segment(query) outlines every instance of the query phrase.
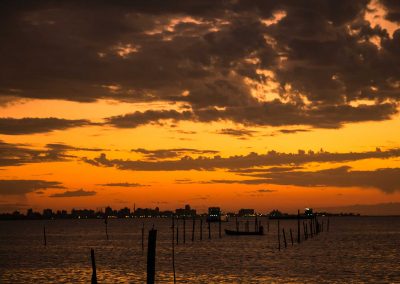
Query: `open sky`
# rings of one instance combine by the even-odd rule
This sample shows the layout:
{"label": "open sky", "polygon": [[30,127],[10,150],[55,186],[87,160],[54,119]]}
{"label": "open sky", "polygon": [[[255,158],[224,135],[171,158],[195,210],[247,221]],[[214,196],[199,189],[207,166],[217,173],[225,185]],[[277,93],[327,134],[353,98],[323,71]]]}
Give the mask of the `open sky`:
{"label": "open sky", "polygon": [[162,210],[180,207],[187,203],[204,212],[208,206],[221,206],[226,212],[250,207],[264,213],[276,208],[290,213],[304,207],[323,208],[343,208],[358,204],[372,214],[385,214],[385,208],[400,203],[400,1],[394,0],[259,0],[216,0],[70,1],[13,1],[0,2],[0,211],[52,208],[56,209],[116,207],[158,207]]}

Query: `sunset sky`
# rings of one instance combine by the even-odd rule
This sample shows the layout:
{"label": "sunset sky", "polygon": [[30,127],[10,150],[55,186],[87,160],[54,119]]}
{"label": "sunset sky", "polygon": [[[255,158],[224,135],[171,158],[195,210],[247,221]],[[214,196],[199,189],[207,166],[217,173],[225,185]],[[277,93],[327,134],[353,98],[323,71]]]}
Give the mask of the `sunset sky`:
{"label": "sunset sky", "polygon": [[248,207],[264,213],[276,208],[290,213],[306,207],[330,210],[346,209],[353,205],[363,205],[370,214],[383,214],[400,201],[400,0],[369,1],[365,0],[278,0],[108,1],[17,1],[0,1],[0,213],[18,210],[51,208],[56,209],[122,207],[158,207],[162,210],[173,209],[189,204],[203,213],[209,206],[219,206],[226,212]]}

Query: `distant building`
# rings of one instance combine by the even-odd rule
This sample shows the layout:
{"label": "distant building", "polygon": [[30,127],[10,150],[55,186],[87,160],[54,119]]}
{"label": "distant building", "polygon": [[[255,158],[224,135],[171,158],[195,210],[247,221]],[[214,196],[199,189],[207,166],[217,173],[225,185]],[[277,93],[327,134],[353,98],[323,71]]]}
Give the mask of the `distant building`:
{"label": "distant building", "polygon": [[185,205],[185,208],[179,208],[175,210],[175,214],[180,217],[192,217],[196,216],[196,210],[191,208],[189,204]]}
{"label": "distant building", "polygon": [[211,217],[217,217],[221,216],[221,212],[220,207],[209,207],[208,210],[208,215]]}
{"label": "distant building", "polygon": [[304,216],[313,216],[314,214],[313,213],[313,209],[311,208],[305,208],[304,214],[306,215]]}
{"label": "distant building", "polygon": [[255,210],[253,209],[240,209],[238,213],[239,216],[242,217],[251,216],[255,216]]}
{"label": "distant building", "polygon": [[53,217],[53,213],[52,209],[44,209],[43,212],[42,217],[43,215],[43,218],[47,219],[51,219]]}

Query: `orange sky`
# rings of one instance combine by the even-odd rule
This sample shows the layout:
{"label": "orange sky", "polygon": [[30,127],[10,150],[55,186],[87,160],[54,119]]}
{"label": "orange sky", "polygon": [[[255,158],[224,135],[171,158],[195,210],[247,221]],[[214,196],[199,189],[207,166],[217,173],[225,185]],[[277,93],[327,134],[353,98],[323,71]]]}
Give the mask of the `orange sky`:
{"label": "orange sky", "polygon": [[[110,45],[101,38],[101,32],[76,33],[76,50],[80,48],[79,36],[89,36],[83,50],[79,51],[85,62],[88,50],[100,61],[108,60],[108,67],[95,74],[76,75],[85,64],[63,69],[68,63],[53,50],[46,53],[47,41],[57,45],[64,43],[52,32],[55,25],[59,31],[76,23],[66,21],[57,26],[57,13],[72,13],[76,7],[45,10],[37,9],[16,13],[15,21],[23,21],[31,30],[41,27],[36,40],[44,40],[43,49],[21,50],[25,59],[42,60],[44,66],[16,65],[9,76],[0,81],[0,150],[4,158],[0,162],[0,211],[52,208],[56,209],[121,207],[159,207],[164,210],[177,208],[189,204],[201,211],[210,206],[219,206],[226,212],[250,207],[264,213],[276,208],[290,213],[304,207],[329,208],[351,205],[400,202],[400,180],[395,176],[400,167],[400,154],[396,152],[400,145],[399,78],[395,71],[369,81],[372,86],[357,85],[368,72],[368,68],[400,59],[388,55],[399,39],[399,24],[390,17],[390,7],[383,2],[374,1],[369,4],[370,11],[357,7],[349,7],[361,10],[344,19],[336,18],[326,11],[327,32],[308,32],[307,18],[302,20],[297,9],[287,5],[271,9],[272,16],[258,15],[259,27],[243,15],[253,10],[229,16],[222,14],[197,16],[188,10],[163,17],[156,13],[149,18],[129,19],[128,25],[143,25],[141,36],[133,30],[113,40],[118,44]],[[306,50],[294,49],[302,40],[344,45],[343,33],[352,38],[348,51],[360,48],[359,55],[366,62],[360,63],[358,76],[347,70],[349,64],[336,61],[325,66],[324,57],[307,58]],[[169,43],[182,44],[180,36],[187,42],[196,38],[210,41],[205,58],[187,57],[183,54],[202,40],[181,50],[175,57]],[[261,33],[265,40],[263,47],[252,47],[243,33],[228,33],[233,26]],[[279,36],[292,22],[287,19],[299,21],[306,26],[292,35]],[[47,72],[47,61],[60,60],[60,67],[41,78],[35,75]],[[263,62],[267,47],[278,55],[273,66]],[[319,86],[320,74],[332,69],[331,83]],[[196,75],[171,82],[181,68]],[[361,29],[363,19],[365,27],[384,30],[364,37]],[[266,155],[269,150],[291,155],[283,162],[272,155]],[[153,69],[152,64],[160,64],[154,70],[154,81],[140,77]],[[27,34],[10,28],[13,41]],[[153,57],[165,52],[165,62],[154,63]],[[38,181],[56,182],[58,186],[39,186]],[[143,81],[124,77],[127,69]],[[58,118],[53,126],[51,122],[32,119]],[[91,82],[104,77],[111,78],[102,84]],[[377,57],[367,63],[368,57],[372,50]],[[137,72],[129,66],[144,63]],[[243,54],[235,54],[246,44]],[[172,77],[166,83],[161,76]],[[230,45],[224,43],[237,36]],[[59,126],[63,122],[77,124]],[[315,72],[315,81],[308,72]],[[248,154],[255,152],[255,161]],[[22,179],[30,185],[20,185]],[[350,158],[340,158],[343,153]],[[231,44],[239,44],[231,50]],[[316,154],[306,154],[310,150]]]}

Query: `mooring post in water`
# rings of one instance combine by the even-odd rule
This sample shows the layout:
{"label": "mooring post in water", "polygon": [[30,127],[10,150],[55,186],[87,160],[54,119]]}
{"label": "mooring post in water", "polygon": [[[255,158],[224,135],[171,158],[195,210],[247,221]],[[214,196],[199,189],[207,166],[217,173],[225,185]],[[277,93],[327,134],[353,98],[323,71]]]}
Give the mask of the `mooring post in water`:
{"label": "mooring post in water", "polygon": [[313,223],[311,219],[309,223],[310,227],[310,237],[313,238]]}
{"label": "mooring post in water", "polygon": [[94,249],[91,249],[91,255],[92,271],[91,284],[97,284],[97,280],[96,267],[95,258]]}
{"label": "mooring post in water", "polygon": [[194,242],[195,234],[195,218],[193,215],[192,224],[192,242]]}
{"label": "mooring post in water", "polygon": [[186,228],[185,215],[183,218],[183,242],[185,245],[186,239]]}
{"label": "mooring post in water", "polygon": [[156,252],[156,248],[157,230],[153,229],[152,228],[149,232],[148,243],[147,264],[147,284],[154,284],[155,282],[155,266]]}
{"label": "mooring post in water", "polygon": [[47,241],[46,232],[46,228],[44,224],[43,229],[43,236],[44,246],[47,246]]}
{"label": "mooring post in water", "polygon": [[249,221],[247,220],[245,224],[245,231],[248,232],[249,232]]}
{"label": "mooring post in water", "polygon": [[174,216],[172,216],[172,227],[171,225],[172,231],[172,265],[173,273],[174,283],[176,283],[176,279],[175,266],[175,250],[174,246],[175,242],[174,237],[175,232],[174,223]]}
{"label": "mooring post in water", "polygon": [[179,242],[179,218],[177,219],[176,230],[176,243],[178,246]]}
{"label": "mooring post in water", "polygon": [[237,216],[236,218],[236,230],[238,233],[239,229],[239,224]]}
{"label": "mooring post in water", "polygon": [[203,219],[204,218],[200,217],[200,231],[199,229],[200,233],[200,240],[202,240],[203,236],[202,238],[203,228]]}
{"label": "mooring post in water", "polygon": [[222,236],[222,232],[221,231],[222,227],[221,229],[222,226],[221,223],[221,218],[219,218],[219,225],[218,223],[219,227],[219,238],[223,237]]}
{"label": "mooring post in water", "polygon": [[327,225],[327,232],[329,232],[329,226],[330,220],[328,216]]}
{"label": "mooring post in water", "polygon": [[105,220],[104,218],[105,225],[106,239],[109,240],[108,231],[108,215],[105,215]]}
{"label": "mooring post in water", "polygon": [[280,224],[279,220],[277,220],[277,224],[278,228],[277,233],[278,231],[278,250],[282,249],[281,248],[280,241]]}
{"label": "mooring post in water", "polygon": [[285,231],[283,227],[282,230],[284,241],[285,248],[287,248],[287,245]]}
{"label": "mooring post in water", "polygon": [[144,250],[144,236],[145,226],[143,221],[142,225],[141,234],[141,239],[142,253]]}
{"label": "mooring post in water", "polygon": [[293,239],[292,230],[290,227],[290,231],[291,243],[293,247],[294,242],[293,244]]}
{"label": "mooring post in water", "polygon": [[325,231],[324,230],[324,220],[322,220],[321,225],[321,232]]}
{"label": "mooring post in water", "polygon": [[258,223],[257,214],[255,217],[255,232],[259,231],[258,230]]}
{"label": "mooring post in water", "polygon": [[300,210],[298,210],[298,217],[297,215],[298,223],[298,232],[297,241],[299,245],[300,243]]}
{"label": "mooring post in water", "polygon": [[211,239],[211,223],[212,222],[208,221],[208,238]]}
{"label": "mooring post in water", "polygon": [[304,236],[304,240],[307,240],[307,235],[305,222],[303,220],[302,224],[303,222],[303,228]]}
{"label": "mooring post in water", "polygon": [[267,225],[267,232],[271,231],[270,230],[269,225],[269,218],[268,216]]}

